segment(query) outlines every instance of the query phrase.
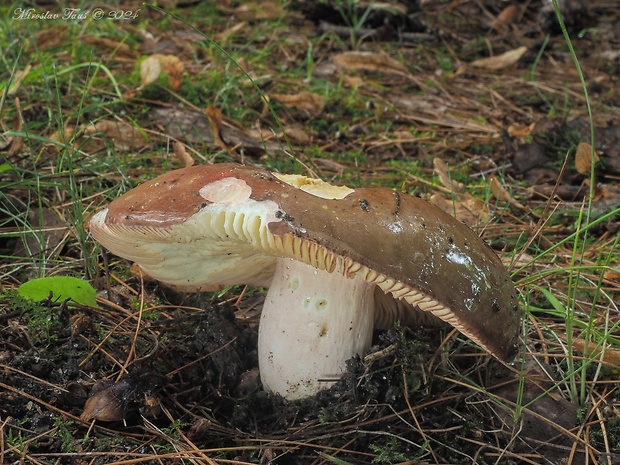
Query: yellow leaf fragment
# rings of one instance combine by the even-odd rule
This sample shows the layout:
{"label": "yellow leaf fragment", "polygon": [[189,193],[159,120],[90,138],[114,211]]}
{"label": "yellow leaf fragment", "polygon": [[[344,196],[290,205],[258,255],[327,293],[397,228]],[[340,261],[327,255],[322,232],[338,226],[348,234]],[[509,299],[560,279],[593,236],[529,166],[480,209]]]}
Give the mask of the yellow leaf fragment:
{"label": "yellow leaf fragment", "polygon": [[161,73],[161,66],[160,62],[157,57],[154,55],[146,58],[140,65],[141,82],[141,86],[144,87],[153,82],[155,82]]}
{"label": "yellow leaf fragment", "polygon": [[516,63],[524,55],[528,47],[522,46],[518,48],[508,51],[500,55],[477,60],[471,63],[472,66],[494,70],[506,68]]}
{"label": "yellow leaf fragment", "polygon": [[157,80],[161,73],[165,73],[168,77],[170,85],[173,90],[177,90],[181,87],[184,68],[182,61],[177,57],[173,55],[154,54],[146,58],[140,65],[141,83],[143,87]]}
{"label": "yellow leaf fragment", "polygon": [[159,58],[163,72],[167,74],[170,82],[171,87],[173,90],[177,90],[181,87],[183,74],[184,70],[184,66],[181,60],[177,57],[173,55],[159,55],[158,59]]}
{"label": "yellow leaf fragment", "polygon": [[530,125],[525,125],[518,123],[512,123],[507,129],[508,134],[512,137],[526,137],[530,135],[535,126],[535,123],[531,123]]}

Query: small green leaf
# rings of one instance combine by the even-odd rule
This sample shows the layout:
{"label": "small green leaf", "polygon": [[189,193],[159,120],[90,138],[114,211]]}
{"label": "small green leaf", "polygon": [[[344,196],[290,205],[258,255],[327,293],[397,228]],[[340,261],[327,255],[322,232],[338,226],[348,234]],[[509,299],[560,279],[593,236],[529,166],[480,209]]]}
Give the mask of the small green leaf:
{"label": "small green leaf", "polygon": [[13,170],[13,166],[8,163],[2,163],[4,164],[0,164],[0,173],[7,171]]}
{"label": "small green leaf", "polygon": [[42,301],[49,297],[51,292],[54,300],[63,300],[70,299],[74,302],[79,304],[96,307],[96,291],[88,282],[77,278],[65,276],[56,276],[35,279],[22,284],[18,289],[19,294],[23,297],[35,301]]}

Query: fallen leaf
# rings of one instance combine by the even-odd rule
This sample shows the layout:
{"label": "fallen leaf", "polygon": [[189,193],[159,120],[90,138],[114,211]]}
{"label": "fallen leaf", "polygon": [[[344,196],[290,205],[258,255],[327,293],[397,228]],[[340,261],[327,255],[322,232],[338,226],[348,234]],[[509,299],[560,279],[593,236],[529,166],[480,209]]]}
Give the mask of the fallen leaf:
{"label": "fallen leaf", "polygon": [[221,110],[211,105],[209,105],[205,110],[205,114],[208,116],[213,140],[220,148],[224,150],[228,150],[228,146],[223,140],[221,136],[222,122],[222,114]]}
{"label": "fallen leaf", "polygon": [[161,64],[158,58],[154,55],[148,57],[140,63],[141,82],[141,86],[144,87],[151,83],[155,82],[161,73]]}
{"label": "fallen leaf", "polygon": [[468,193],[464,193],[461,198],[457,200],[453,199],[448,199],[440,194],[435,194],[431,196],[431,203],[437,206],[461,221],[472,227],[488,222],[491,218],[491,213],[486,206],[483,201],[472,196]]}
{"label": "fallen leaf", "polygon": [[246,21],[241,21],[235,25],[226,29],[215,36],[215,41],[219,44],[223,44],[227,41],[229,37],[234,35],[241,30],[246,27],[247,23]]}
{"label": "fallen leaf", "polygon": [[98,48],[110,51],[110,54],[116,57],[124,58],[133,60],[137,57],[137,53],[130,48],[129,45],[107,37],[95,37],[87,36],[83,38],[84,42],[90,45],[93,45]]}
{"label": "fallen leaf", "polygon": [[184,66],[182,62],[178,57],[171,55],[159,55],[159,59],[162,67],[162,71],[167,74],[170,82],[171,87],[173,90],[177,90],[181,87],[184,69]]}
{"label": "fallen leaf", "polygon": [[[153,120],[164,127],[166,135],[178,140],[196,143],[214,143],[210,118],[203,112],[199,112],[178,107],[168,107],[166,108],[154,108],[150,113]],[[220,137],[227,147],[234,147],[250,156],[261,156],[265,151],[272,152],[281,150],[282,146],[279,142],[261,138],[260,134],[254,135],[247,129],[241,129],[223,124],[220,131]]]}
{"label": "fallen leaf", "polygon": [[178,141],[174,143],[173,150],[175,155],[182,163],[184,167],[188,167],[194,165],[194,159],[189,154],[186,149],[183,143]]}
{"label": "fallen leaf", "polygon": [[[494,409],[504,426],[498,429],[509,435],[518,429],[520,437],[536,439],[537,451],[551,463],[562,463],[562,459],[573,444],[573,438],[564,433],[576,425],[578,405],[569,401],[562,396],[561,390],[556,388],[559,382],[553,376],[554,368],[540,360],[526,354],[520,362],[515,362],[516,368],[499,366],[493,372],[494,379],[498,382],[497,387],[490,386],[486,387],[501,404],[510,406],[522,405],[518,423],[510,409]],[[531,442],[516,443],[514,449],[522,452],[531,451]]]}
{"label": "fallen leaf", "polygon": [[30,256],[45,255],[48,259],[54,255],[60,254],[61,245],[65,238],[67,231],[67,226],[65,222],[54,209],[48,208],[40,208],[36,207],[28,213],[28,218],[31,226],[38,234],[30,234],[25,237]]}
{"label": "fallen leaf", "polygon": [[599,160],[597,153],[592,151],[592,147],[589,143],[585,142],[581,142],[578,146],[575,155],[575,163],[578,173],[586,175],[590,174],[592,166],[592,159],[596,164]]}
{"label": "fallen leaf", "polygon": [[518,19],[520,11],[518,5],[511,4],[502,10],[491,24],[491,28],[492,27],[497,30],[504,30],[508,26],[514,23]]}
{"label": "fallen leaf", "polygon": [[473,66],[494,70],[506,68],[514,64],[524,55],[528,47],[522,46],[499,55],[487,58],[476,60],[470,64]]}
{"label": "fallen leaf", "polygon": [[316,112],[322,111],[325,107],[325,100],[321,95],[307,91],[303,91],[296,94],[271,94],[270,97],[286,106],[289,106],[301,110]]}
{"label": "fallen leaf", "polygon": [[604,278],[610,281],[614,281],[618,283],[620,283],[620,271],[612,269],[611,269],[604,271]]}
{"label": "fallen leaf", "polygon": [[147,141],[139,129],[132,125],[123,121],[111,120],[101,120],[96,123],[89,125],[84,128],[84,134],[95,136],[99,134],[103,135],[112,141],[116,150],[125,152],[138,149],[148,145]]}
{"label": "fallen leaf", "polygon": [[38,49],[43,50],[55,47],[59,45],[63,42],[65,36],[68,30],[68,25],[57,25],[59,26],[54,26],[48,29],[44,29],[34,34],[34,38],[36,45]]}
{"label": "fallen leaf", "polygon": [[435,173],[438,177],[442,185],[448,189],[452,192],[459,193],[464,191],[464,186],[462,183],[452,180],[448,168],[447,164],[440,158],[434,158],[433,161],[434,169]]}
{"label": "fallen leaf", "polygon": [[311,144],[313,140],[313,135],[307,131],[311,131],[310,127],[304,128],[297,126],[289,126],[285,127],[285,131],[286,135],[290,137],[294,141],[298,143],[298,144],[307,145]]}
{"label": "fallen leaf", "polygon": [[22,82],[31,70],[32,67],[29,63],[24,70],[16,70],[7,92],[7,95],[12,96],[16,94],[20,87]]}
{"label": "fallen leaf", "polygon": [[25,282],[18,287],[18,291],[21,296],[34,301],[42,301],[52,296],[52,300],[58,300],[60,301],[69,299],[75,303],[92,307],[97,307],[96,296],[96,291],[89,282],[78,278],[67,276],[51,276],[31,280]]}
{"label": "fallen leaf", "polygon": [[506,202],[526,212],[526,207],[516,200],[508,190],[504,188],[501,182],[494,176],[489,176],[489,184],[491,192],[496,199],[502,202]]}
{"label": "fallen leaf", "polygon": [[[15,136],[4,136],[2,147],[0,147],[0,151],[6,152],[6,156],[5,160],[9,159],[21,152],[25,144],[23,137]],[[16,112],[13,121],[13,127],[16,132],[20,132],[22,129],[24,120],[21,107],[21,102],[19,97],[15,97],[14,100]],[[5,127],[3,124],[3,130]]]}
{"label": "fallen leaf", "polygon": [[244,20],[273,19],[277,19],[283,16],[284,12],[280,1],[268,0],[254,3],[252,2],[247,2],[240,6],[234,9],[235,16]]}
{"label": "fallen leaf", "polygon": [[[258,127],[260,128],[248,129],[247,130],[246,134],[254,139],[263,141],[266,143],[279,143],[281,148],[285,144],[285,140],[281,131],[274,131],[274,129],[270,127]],[[300,125],[284,126],[284,132],[292,141],[302,145],[307,145],[311,144],[316,133],[309,128]]]}
{"label": "fallen leaf", "polygon": [[360,77],[356,76],[344,76],[343,78],[343,82],[345,86],[345,87],[354,89],[363,85],[364,84],[364,80]]}
{"label": "fallen leaf", "polygon": [[180,59],[173,55],[154,54],[145,59],[140,65],[141,79],[141,85],[143,87],[157,80],[161,73],[167,74],[170,86],[173,90],[177,90],[181,87],[184,69],[184,65]]}
{"label": "fallen leaf", "polygon": [[574,348],[578,351],[583,354],[587,351],[589,357],[601,359],[605,362],[615,366],[620,367],[620,350],[610,347],[606,347],[604,352],[604,354],[600,345],[591,341],[587,343],[585,339],[575,338],[572,342]]}
{"label": "fallen leaf", "polygon": [[496,199],[503,202],[510,202],[513,200],[511,195],[501,184],[495,176],[491,176],[489,179],[489,183],[491,192]]}
{"label": "fallen leaf", "polygon": [[525,125],[518,123],[512,123],[507,129],[508,134],[512,137],[525,137],[529,136],[534,128],[535,124],[534,122],[529,125]]}
{"label": "fallen leaf", "polygon": [[360,70],[387,73],[387,74],[410,75],[408,68],[400,62],[384,53],[350,51],[335,55],[332,59],[335,64],[343,68],[353,70]]}

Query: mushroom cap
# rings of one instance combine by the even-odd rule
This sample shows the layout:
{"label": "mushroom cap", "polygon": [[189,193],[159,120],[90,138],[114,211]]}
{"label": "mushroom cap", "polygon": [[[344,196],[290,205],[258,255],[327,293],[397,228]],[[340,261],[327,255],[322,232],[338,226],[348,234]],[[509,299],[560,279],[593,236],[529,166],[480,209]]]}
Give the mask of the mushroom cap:
{"label": "mushroom cap", "polygon": [[237,284],[268,285],[277,257],[291,257],[321,269],[350,276],[358,275],[380,287],[384,292],[404,301],[412,313],[416,307],[447,322],[500,359],[510,359],[516,352],[521,315],[514,286],[500,259],[471,229],[442,210],[418,198],[383,188],[354,188],[341,199],[322,198],[286,183],[268,171],[236,164],[218,164],[190,167],[169,172],[137,187],[114,201],[91,219],[90,230],[95,239],[115,254],[136,261],[151,277],[184,289],[208,290],[220,285]]}

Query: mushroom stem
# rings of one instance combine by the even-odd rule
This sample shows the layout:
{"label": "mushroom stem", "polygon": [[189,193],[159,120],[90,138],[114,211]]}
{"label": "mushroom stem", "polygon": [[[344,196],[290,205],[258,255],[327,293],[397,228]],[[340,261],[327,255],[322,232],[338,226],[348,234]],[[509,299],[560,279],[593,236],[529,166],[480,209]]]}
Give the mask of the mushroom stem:
{"label": "mushroom stem", "polygon": [[326,383],[339,381],[346,368],[346,361],[357,354],[363,355],[370,348],[374,319],[374,305],[373,290],[375,286],[358,277],[349,278],[336,272],[330,273],[291,259],[278,259],[275,274],[264,303],[259,328],[258,352],[261,381],[266,391],[279,394],[290,400],[307,397],[326,387]]}

